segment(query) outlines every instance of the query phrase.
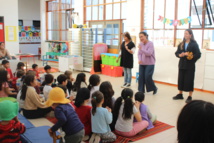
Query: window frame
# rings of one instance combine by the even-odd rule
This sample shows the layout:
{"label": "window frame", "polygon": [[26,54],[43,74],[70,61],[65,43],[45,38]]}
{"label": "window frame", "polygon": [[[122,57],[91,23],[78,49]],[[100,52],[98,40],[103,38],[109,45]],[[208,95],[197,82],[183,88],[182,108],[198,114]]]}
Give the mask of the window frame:
{"label": "window frame", "polygon": [[[155,8],[155,0],[153,0],[153,21],[152,28],[144,28],[144,22],[145,12],[144,14],[145,6],[145,0],[141,0],[141,24],[140,22],[141,27],[141,31],[148,30],[174,30],[174,39],[173,44],[174,48],[176,46],[177,30],[187,30],[184,28],[179,28],[176,26],[171,27],[173,28],[165,28],[166,23],[165,25],[164,23],[164,28],[154,28],[154,22],[156,21],[155,16],[155,12],[154,14]],[[203,46],[204,38],[204,31],[207,30],[214,30],[214,26],[213,28],[207,27],[205,27],[205,17],[206,13],[203,9],[202,14],[202,18],[201,19],[198,17],[201,22],[201,28],[191,28],[191,23],[188,23],[188,28],[190,28],[194,31],[195,30],[202,30],[202,45],[198,45],[201,47]],[[177,19],[178,15],[178,0],[175,0],[175,7],[174,11],[175,15],[174,18]],[[196,0],[189,0],[190,4],[189,11],[189,16],[191,16],[192,6],[194,6],[194,1]],[[205,6],[208,0],[203,0],[203,4],[202,8],[207,10],[209,8]],[[166,13],[166,0],[164,0],[164,13],[163,17],[165,17]],[[213,24],[214,22],[214,17],[212,14],[213,20]],[[214,49],[207,49],[210,50],[214,50]]]}

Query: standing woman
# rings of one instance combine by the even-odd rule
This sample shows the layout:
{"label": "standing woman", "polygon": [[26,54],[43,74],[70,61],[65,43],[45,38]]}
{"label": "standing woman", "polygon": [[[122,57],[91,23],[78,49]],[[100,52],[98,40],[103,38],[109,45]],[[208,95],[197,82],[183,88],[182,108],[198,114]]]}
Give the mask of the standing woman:
{"label": "standing woman", "polygon": [[140,32],[139,35],[140,41],[138,53],[139,69],[139,74],[138,87],[138,91],[145,93],[145,85],[146,87],[147,92],[149,92],[153,91],[153,94],[156,94],[158,89],[155,84],[152,78],[154,72],[155,62],[155,54],[153,42],[149,41],[148,38],[148,34],[145,32]]}
{"label": "standing woman", "polygon": [[187,99],[186,98],[186,103],[188,103],[192,100],[192,96],[194,88],[194,82],[195,68],[195,64],[197,60],[201,57],[201,53],[200,52],[199,47],[196,41],[195,41],[193,33],[191,29],[186,29],[188,30],[185,30],[183,41],[179,44],[176,52],[175,53],[176,57],[180,58],[179,62],[178,81],[178,86],[179,94],[173,97],[174,100],[183,99],[183,91],[189,92],[189,95]]}
{"label": "standing woman", "polygon": [[123,67],[124,71],[124,83],[122,87],[129,87],[131,86],[132,72],[133,64],[134,60],[133,59],[133,55],[135,51],[136,47],[135,49],[135,44],[133,43],[130,35],[129,32],[125,32],[124,35],[124,40],[122,44],[121,45],[120,51],[121,50],[118,58],[116,62],[118,62],[119,58],[121,58],[121,61],[120,66]]}

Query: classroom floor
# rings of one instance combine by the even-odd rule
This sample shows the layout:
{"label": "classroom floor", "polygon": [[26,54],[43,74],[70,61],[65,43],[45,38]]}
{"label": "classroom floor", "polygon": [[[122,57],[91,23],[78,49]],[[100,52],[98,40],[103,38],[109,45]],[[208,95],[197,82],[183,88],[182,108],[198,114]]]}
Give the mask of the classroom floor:
{"label": "classroom floor", "polygon": [[[156,95],[152,95],[152,91],[151,93],[146,93],[145,100],[144,104],[148,105],[152,113],[157,115],[157,119],[162,122],[175,126],[175,128],[170,129],[154,135],[138,141],[134,142],[135,143],[142,143],[140,142],[149,143],[176,143],[177,134],[176,125],[178,115],[180,111],[185,104],[185,100],[174,101],[172,97],[176,95],[178,91],[177,92],[177,87],[160,84],[156,84],[157,88],[158,86],[158,91]],[[112,84],[115,93],[114,97],[116,98],[119,97],[122,90],[121,86],[123,83],[123,77],[113,77],[107,76],[100,74],[101,79],[101,83],[103,81],[110,81]],[[204,92],[196,91],[193,94],[193,99],[198,99],[208,101],[214,103],[214,94]],[[29,120],[36,126],[40,126],[47,125],[52,126],[51,122],[44,118],[40,119]],[[132,83],[131,88],[135,91],[133,92],[137,92],[137,88],[138,84],[137,84],[135,79],[132,79]],[[73,77],[75,78],[78,73],[77,71],[73,71]],[[36,61],[40,68],[42,66],[42,62],[40,61]],[[54,63],[50,63],[50,65],[54,67],[58,67],[58,65]],[[87,83],[88,83],[88,79],[90,75],[91,74],[86,72],[87,79]],[[53,73],[53,74],[56,78],[60,73]],[[184,93],[184,95],[185,99],[187,98],[188,94],[189,93]]]}

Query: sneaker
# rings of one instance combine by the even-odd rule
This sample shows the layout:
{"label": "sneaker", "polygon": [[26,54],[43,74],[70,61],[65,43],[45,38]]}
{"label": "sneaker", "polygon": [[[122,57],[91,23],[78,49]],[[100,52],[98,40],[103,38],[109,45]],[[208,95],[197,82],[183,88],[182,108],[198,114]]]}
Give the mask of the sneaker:
{"label": "sneaker", "polygon": [[153,95],[157,94],[157,92],[158,88],[156,87],[157,88],[153,91]]}
{"label": "sneaker", "polygon": [[121,88],[125,88],[127,83],[124,83],[121,87]]}
{"label": "sneaker", "polygon": [[173,100],[185,99],[183,97],[183,94],[178,94],[172,98],[174,99]]}
{"label": "sneaker", "polygon": [[192,101],[192,97],[190,96],[189,95],[185,102],[188,103]]}
{"label": "sneaker", "polygon": [[123,87],[127,88],[131,86],[132,85],[128,83]]}
{"label": "sneaker", "polygon": [[96,135],[94,141],[94,143],[99,143],[101,139],[99,135]]}

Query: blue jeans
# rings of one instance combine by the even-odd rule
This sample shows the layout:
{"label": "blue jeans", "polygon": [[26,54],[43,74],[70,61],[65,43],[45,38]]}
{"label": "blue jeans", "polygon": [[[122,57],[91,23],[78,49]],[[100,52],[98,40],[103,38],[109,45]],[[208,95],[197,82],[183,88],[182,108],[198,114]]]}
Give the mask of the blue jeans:
{"label": "blue jeans", "polygon": [[132,74],[132,69],[131,68],[127,68],[123,67],[124,71],[124,83],[128,83],[131,84]]}
{"label": "blue jeans", "polygon": [[154,71],[154,65],[139,65],[139,74],[138,87],[138,91],[144,92],[145,94],[145,87],[146,85],[147,92],[153,91],[156,90],[157,87],[156,87],[154,82],[152,78]]}

